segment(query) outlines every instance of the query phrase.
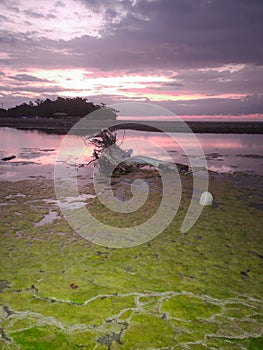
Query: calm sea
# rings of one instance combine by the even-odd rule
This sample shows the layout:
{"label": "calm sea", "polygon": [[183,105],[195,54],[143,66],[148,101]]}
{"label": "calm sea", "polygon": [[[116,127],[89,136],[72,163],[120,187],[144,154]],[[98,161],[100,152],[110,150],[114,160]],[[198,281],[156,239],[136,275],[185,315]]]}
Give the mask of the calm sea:
{"label": "calm sea", "polygon": [[[252,172],[258,174],[263,174],[263,135],[236,134],[196,134],[194,138],[190,134],[161,133],[145,132],[128,130],[126,131],[118,131],[118,142],[123,149],[133,149],[133,155],[139,155],[169,160],[169,156],[176,162],[186,164],[190,164],[193,159],[201,157],[206,161],[208,169],[220,172],[233,172],[237,171],[248,172]],[[16,157],[9,161],[0,161],[0,179],[14,181],[30,177],[41,176],[51,179],[54,174],[54,168],[61,145],[65,136],[47,134],[36,131],[26,131],[9,128],[0,128],[0,160],[4,157],[13,155]],[[70,136],[71,140],[72,157],[67,158],[68,166],[76,167],[77,164],[90,161],[93,150],[91,146],[86,146],[82,139],[78,136]],[[85,168],[81,172],[88,172],[88,176],[92,176],[93,167]]]}

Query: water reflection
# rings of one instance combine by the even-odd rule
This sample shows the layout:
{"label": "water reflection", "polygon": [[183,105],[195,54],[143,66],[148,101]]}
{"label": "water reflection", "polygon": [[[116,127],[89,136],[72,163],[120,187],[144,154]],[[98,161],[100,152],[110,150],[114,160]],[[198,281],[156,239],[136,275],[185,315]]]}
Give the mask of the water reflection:
{"label": "water reflection", "polygon": [[[64,135],[45,134],[35,131],[27,131],[8,128],[0,128],[0,159],[7,156],[14,155],[17,157],[7,162],[0,161],[0,179],[13,180],[17,180],[37,176],[43,176],[49,178],[53,178],[54,170],[54,166],[56,162],[58,151],[63,141]],[[229,134],[196,134],[197,137],[204,151],[209,169],[222,172],[237,171],[254,171],[263,175],[263,139],[262,135]],[[173,134],[174,138],[162,133],[142,132],[129,130],[123,131],[119,129],[118,134],[122,149],[133,149],[133,155],[140,155],[161,158],[166,161],[164,154],[160,155],[159,148],[169,151],[169,155],[177,162],[185,164],[189,164],[188,157],[184,152],[185,147],[191,153],[191,157],[195,157],[195,149],[191,144],[189,134]],[[77,136],[71,135],[72,141],[70,148],[70,155],[67,160],[68,166],[76,166],[76,163],[88,162],[92,154],[92,148],[86,146],[82,140]],[[85,178],[86,174],[92,178],[92,169],[81,169],[79,173],[81,177]]]}
{"label": "water reflection", "polygon": [[[262,135],[233,134],[196,134],[197,137],[204,151],[209,169],[222,172],[237,171],[253,171],[263,174],[263,139]],[[187,134],[174,134],[175,138],[178,142],[176,144],[173,139],[162,133],[151,133],[143,132],[139,133],[134,131],[126,131],[125,138],[123,144],[123,148],[132,148],[141,155],[145,151],[153,156],[157,156],[157,154],[152,154],[151,150],[149,147],[149,141],[154,144],[156,143],[173,154],[173,159],[178,162],[189,164],[187,157],[184,152],[183,148],[187,147],[191,150],[191,137]],[[136,140],[143,140],[146,148],[140,147],[144,145]],[[193,158],[195,155],[194,148],[192,148]],[[182,148],[179,147],[179,140],[182,147]]]}

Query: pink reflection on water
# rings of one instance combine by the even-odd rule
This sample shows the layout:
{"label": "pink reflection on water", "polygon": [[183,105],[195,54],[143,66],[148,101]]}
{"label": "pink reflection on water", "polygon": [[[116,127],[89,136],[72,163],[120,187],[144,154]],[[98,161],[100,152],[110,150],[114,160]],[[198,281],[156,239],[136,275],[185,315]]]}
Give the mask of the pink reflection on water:
{"label": "pink reflection on water", "polygon": [[[42,176],[53,180],[54,172],[54,167],[57,161],[58,153],[63,144],[64,135],[47,134],[36,131],[19,130],[10,128],[0,128],[0,179],[14,181],[27,178],[28,177]],[[92,154],[92,147],[87,147],[81,138],[78,136],[70,135],[72,136],[67,136],[70,141],[69,149],[64,149],[68,166],[76,167],[81,162],[85,163],[89,161]],[[15,158],[7,162],[1,161],[2,158],[13,154]]]}
{"label": "pink reflection on water", "polygon": [[12,162],[14,163],[18,161],[25,161],[38,162],[42,164],[53,164],[56,157],[57,150],[63,138],[63,135],[48,135],[35,131],[26,131],[18,130],[10,128],[0,128],[0,148],[1,154],[8,155],[15,155],[16,157]]}
{"label": "pink reflection on water", "polygon": [[[262,174],[263,170],[263,135],[229,134],[195,134],[202,148],[206,158],[209,169],[222,172],[227,172],[236,170],[243,171],[256,171]],[[123,141],[122,147],[126,149],[130,148],[134,150],[134,155],[145,155],[160,158],[164,160],[169,160],[164,156],[164,157],[152,146],[156,144],[167,151],[172,152],[172,157],[175,162],[180,162],[185,164],[189,164],[189,157],[194,157],[196,152],[196,157],[201,155],[194,143],[191,135],[179,133],[173,135],[176,141],[164,133],[158,133],[129,131],[126,131],[124,143]],[[253,155],[262,156],[257,159]],[[119,132],[120,139],[122,134]]]}
{"label": "pink reflection on water", "polygon": [[[24,162],[32,162],[43,165],[55,164],[59,150],[65,136],[63,135],[51,134],[47,134],[36,131],[28,131],[9,128],[0,128],[0,148],[1,158],[5,156],[12,155],[17,156],[9,163]],[[81,151],[80,147],[84,148],[83,154],[87,157],[91,155],[92,151],[91,147],[86,147],[79,137],[72,135],[67,138],[71,138],[70,149],[68,152],[69,156],[75,159],[77,154]]]}
{"label": "pink reflection on water", "polygon": [[[29,176],[44,176],[52,179],[57,158],[60,147],[63,143],[64,136],[60,135],[46,134],[35,131],[27,131],[8,128],[0,128],[0,159],[6,156],[15,155],[16,158],[7,162],[0,161],[0,179],[13,180],[25,179]],[[229,171],[233,170],[244,171],[253,170],[263,174],[263,139],[262,135],[214,134],[195,134],[205,154],[209,169],[217,171]],[[189,134],[173,134],[173,138],[165,133],[160,133],[144,132],[129,130],[120,130],[117,132],[119,143],[124,150],[133,149],[133,155],[138,155],[147,156],[170,161],[171,157],[175,162],[189,164],[189,157],[185,154],[184,149],[194,158],[196,149]],[[71,136],[72,143],[67,151],[67,163],[70,167],[80,163],[86,163],[91,159],[92,153],[92,147],[87,147],[82,139],[78,136]],[[253,155],[262,155],[262,158],[258,157],[253,157]],[[86,176],[85,170],[83,170],[83,177]],[[200,152],[196,152],[199,157]],[[165,152],[168,151],[168,157]]]}
{"label": "pink reflection on water", "polygon": [[[204,134],[195,134],[198,140],[204,151],[222,150],[229,150],[247,152],[248,150],[262,154],[263,150],[263,135],[231,134]],[[125,139],[122,145],[127,147],[131,146],[136,147],[135,143],[137,139],[144,140],[146,147],[149,142],[157,144],[164,148],[168,150],[179,149],[178,143],[182,144],[183,146],[191,144],[194,141],[191,135],[182,133],[172,134],[173,138],[169,137],[169,133],[155,133],[145,132],[129,131],[131,130],[125,132]],[[119,139],[122,137],[122,132],[118,132]],[[174,139],[177,141],[176,143]]]}

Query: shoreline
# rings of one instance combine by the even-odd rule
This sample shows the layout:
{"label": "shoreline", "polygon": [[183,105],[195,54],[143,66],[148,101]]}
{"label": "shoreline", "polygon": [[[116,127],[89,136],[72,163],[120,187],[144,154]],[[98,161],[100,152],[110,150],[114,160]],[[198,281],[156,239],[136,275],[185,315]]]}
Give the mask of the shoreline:
{"label": "shoreline", "polygon": [[[188,121],[184,123],[173,121],[136,121],[102,120],[95,121],[72,116],[71,118],[56,119],[44,118],[30,118],[26,119],[16,118],[0,118],[0,127],[8,127],[26,130],[36,130],[47,133],[56,134],[67,134],[75,124],[74,134],[81,134],[94,133],[106,128],[110,128],[111,130],[126,129],[145,131],[181,132],[208,133],[229,134],[263,134],[263,122],[254,121],[252,122],[226,122]],[[190,130],[185,126],[186,124],[190,129]]]}

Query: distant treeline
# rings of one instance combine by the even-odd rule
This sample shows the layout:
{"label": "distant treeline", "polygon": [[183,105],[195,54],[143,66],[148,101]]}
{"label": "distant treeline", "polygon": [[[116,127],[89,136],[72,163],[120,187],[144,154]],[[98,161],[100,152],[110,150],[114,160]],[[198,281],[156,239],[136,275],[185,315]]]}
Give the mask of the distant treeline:
{"label": "distant treeline", "polygon": [[44,100],[38,99],[34,102],[24,103],[15,107],[7,109],[0,109],[0,117],[48,117],[59,118],[67,116],[72,116],[83,117],[95,111],[99,111],[93,117],[101,119],[116,119],[116,112],[114,109],[107,107],[103,103],[98,105],[88,101],[86,98],[77,97],[75,98],[65,98],[59,97],[55,100],[46,99]]}

